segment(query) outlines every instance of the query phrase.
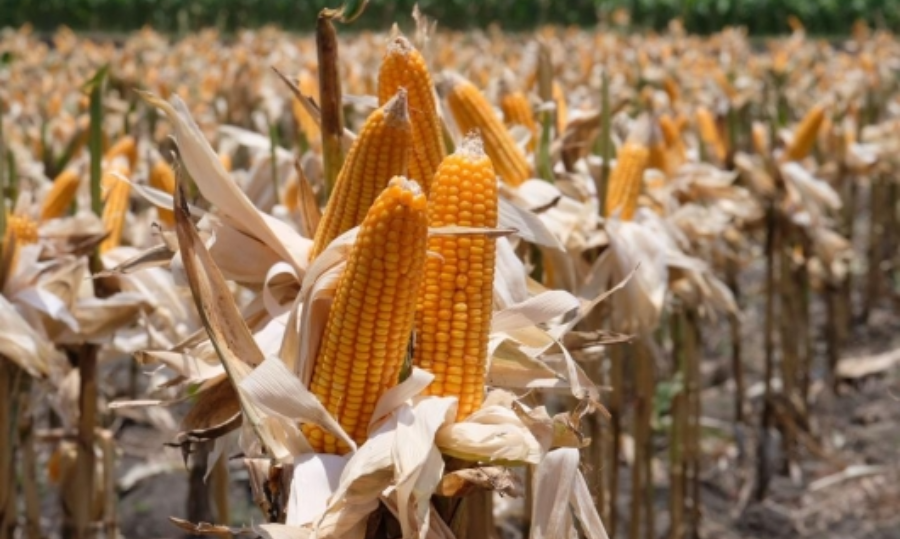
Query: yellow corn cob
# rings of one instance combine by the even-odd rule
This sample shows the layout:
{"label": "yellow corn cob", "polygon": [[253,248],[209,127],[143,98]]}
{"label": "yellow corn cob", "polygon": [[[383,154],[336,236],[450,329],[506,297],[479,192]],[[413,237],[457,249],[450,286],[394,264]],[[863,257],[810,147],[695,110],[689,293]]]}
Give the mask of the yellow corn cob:
{"label": "yellow corn cob", "polygon": [[101,180],[106,189],[102,218],[105,229],[109,234],[98,247],[101,254],[119,246],[126,216],[128,211],[129,200],[131,187],[129,183],[117,177],[111,172],[106,172]]}
{"label": "yellow corn cob", "polygon": [[316,257],[338,236],[361,223],[375,199],[392,177],[406,174],[411,142],[411,131],[407,108],[407,93],[402,88],[396,96],[370,115],[349,152],[336,180],[335,187],[315,235],[311,256]]}
{"label": "yellow corn cob", "polygon": [[567,105],[564,92],[561,85],[554,79],[552,86],[552,96],[556,106],[556,125],[557,135],[563,133],[567,124]]}
{"label": "yellow corn cob", "polygon": [[494,166],[496,171],[508,185],[517,186],[523,183],[530,175],[530,168],[526,158],[491,107],[488,101],[472,83],[458,75],[449,75],[446,82],[447,102],[456,122],[463,133],[468,133],[473,130],[479,130],[484,143],[484,147]]}
{"label": "yellow corn cob", "polygon": [[232,172],[232,160],[230,155],[222,153],[218,155],[219,160],[227,172]]}
{"label": "yellow corn cob", "polygon": [[648,161],[647,166],[661,171],[668,174],[669,172],[668,153],[668,149],[666,145],[664,136],[662,135],[661,130],[657,125],[652,125],[650,133],[650,138],[648,150]]}
{"label": "yellow corn cob", "polygon": [[4,266],[6,270],[11,272],[17,265],[19,250],[21,246],[36,243],[39,237],[37,223],[25,216],[14,215],[8,213],[6,216],[6,228],[3,235],[3,242],[0,246],[0,261],[8,262],[8,266]]}
{"label": "yellow corn cob", "polygon": [[405,88],[408,94],[408,105],[412,134],[412,152],[409,159],[409,177],[419,182],[427,197],[434,174],[445,155],[441,123],[437,110],[433,83],[425,61],[419,51],[403,36],[394,38],[388,48],[378,75],[378,87],[379,103],[383,105],[396,94],[400,88]]}
{"label": "yellow corn cob", "polygon": [[[316,121],[306,110],[295,97],[292,102],[292,110],[297,125],[304,136],[311,149],[319,154],[321,150],[321,133],[319,125]],[[302,71],[297,80],[297,85],[303,94],[311,97],[317,102],[319,101],[318,84],[315,78],[308,71]]]}
{"label": "yellow corn cob", "polygon": [[769,135],[765,125],[755,120],[752,125],[751,136],[752,134],[752,145],[757,154],[764,156],[768,155],[770,146],[769,141]]}
{"label": "yellow corn cob", "polygon": [[[169,194],[173,194],[175,187],[175,174],[171,167],[164,161],[160,160],[155,163],[151,171],[148,184],[152,187]],[[157,208],[157,212],[160,219],[163,223],[169,226],[174,226],[175,222],[174,215],[171,210],[162,208]]]}
{"label": "yellow corn cob", "polygon": [[56,177],[50,190],[44,199],[41,212],[41,221],[60,217],[66,214],[73,201],[79,185],[80,178],[74,170],[68,169],[61,173]]}
{"label": "yellow corn cob", "polygon": [[[435,374],[435,380],[425,389],[426,394],[459,397],[457,420],[463,419],[479,408],[483,398],[488,336],[490,327],[495,253],[495,240],[482,236],[468,237],[431,237],[428,242],[428,250],[440,256],[426,260],[423,280],[419,293],[416,321],[415,364]],[[495,174],[490,160],[484,153],[480,138],[466,138],[455,154],[444,159],[436,174],[428,206],[429,226],[436,227],[455,225],[470,227],[495,227],[497,223],[497,192]]]}
{"label": "yellow corn cob", "polygon": [[282,203],[288,211],[293,212],[298,208],[299,202],[299,179],[295,176],[291,176],[284,188],[282,196]]}
{"label": "yellow corn cob", "polygon": [[127,158],[131,170],[134,170],[137,160],[137,147],[135,139],[129,135],[125,135],[105,152],[104,157],[105,161],[110,161],[119,156],[123,156]]}
{"label": "yellow corn cob", "polygon": [[649,150],[645,145],[630,139],[617,152],[617,162],[610,175],[606,204],[606,215],[611,216],[618,210],[620,219],[625,220],[631,220],[635,212],[643,180],[643,174],[649,160]]}
{"label": "yellow corn cob", "polygon": [[806,157],[811,151],[816,140],[817,135],[825,117],[826,107],[821,104],[817,104],[804,116],[794,133],[793,139],[785,153],[785,160],[790,161],[800,160]]}
{"label": "yellow corn cob", "polygon": [[709,109],[703,107],[699,107],[696,112],[696,117],[698,128],[701,138],[707,149],[712,155],[714,159],[720,163],[724,162],[727,155],[727,150],[724,142],[719,132],[715,119]]}
{"label": "yellow corn cob", "polygon": [[527,147],[529,151],[533,151],[535,146],[538,134],[536,124],[531,106],[525,94],[520,91],[505,91],[500,98],[500,106],[503,113],[505,122],[508,127],[515,125],[521,125],[528,129],[531,134]]}
{"label": "yellow corn cob", "polygon": [[15,236],[17,244],[24,245],[36,243],[38,239],[38,226],[34,221],[24,216],[8,214],[6,217],[6,227],[4,235],[4,245],[10,237]]}
{"label": "yellow corn cob", "polygon": [[[414,323],[417,293],[425,260],[427,233],[427,201],[416,182],[396,176],[378,197],[366,215],[339,281],[311,378],[310,389],[357,443],[365,442],[369,422],[376,403],[385,391],[397,384]],[[305,425],[303,430],[316,452],[347,453],[348,447],[316,426]]]}
{"label": "yellow corn cob", "polygon": [[677,83],[673,77],[667,76],[663,81],[663,88],[669,98],[670,104],[674,105],[678,100],[680,96],[680,89]]}
{"label": "yellow corn cob", "polygon": [[659,119],[659,125],[667,151],[667,164],[670,172],[676,170],[686,159],[686,149],[681,135],[681,131],[675,121],[672,117],[664,114]]}

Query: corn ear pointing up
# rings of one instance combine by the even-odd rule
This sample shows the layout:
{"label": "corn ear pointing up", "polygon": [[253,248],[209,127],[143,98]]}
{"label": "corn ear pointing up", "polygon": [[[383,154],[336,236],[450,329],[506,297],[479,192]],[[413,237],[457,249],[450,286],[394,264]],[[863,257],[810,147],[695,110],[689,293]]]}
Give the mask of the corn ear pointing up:
{"label": "corn ear pointing up", "polygon": [[[161,160],[156,162],[151,170],[149,181],[150,186],[166,193],[173,194],[175,187],[175,175],[170,165],[164,161]],[[174,214],[171,210],[163,208],[157,208],[158,216],[162,222],[171,227],[175,224]]]}
{"label": "corn ear pointing up", "polygon": [[644,142],[630,137],[623,146],[619,148],[617,155],[617,162],[610,175],[608,191],[606,202],[606,215],[611,217],[617,210],[621,220],[631,220],[635,212],[643,181],[643,174],[648,165],[650,155],[650,151]]}
{"label": "corn ear pointing up", "polygon": [[43,221],[64,216],[72,204],[78,189],[80,181],[79,175],[73,169],[66,169],[56,177],[50,190],[47,194],[44,200],[41,211],[41,220]]}
{"label": "corn ear pointing up", "polygon": [[789,161],[794,161],[803,159],[809,154],[815,143],[818,132],[825,118],[826,107],[822,104],[817,104],[804,116],[796,130],[792,141],[785,153],[785,159]]}
{"label": "corn ear pointing up", "polygon": [[403,87],[407,92],[409,113],[412,133],[412,152],[409,159],[409,177],[417,181],[427,196],[434,173],[445,155],[441,123],[437,110],[433,83],[424,58],[418,50],[403,36],[397,36],[389,45],[378,74],[378,91],[379,103],[383,105]]}
{"label": "corn ear pointing up", "polygon": [[[414,360],[416,365],[433,373],[436,379],[425,389],[425,394],[459,397],[457,420],[463,419],[479,408],[483,400],[488,338],[492,311],[495,240],[484,236],[430,237],[427,250],[438,254],[425,262],[424,279],[420,288],[416,319],[416,341]],[[468,136],[455,153],[443,161],[434,178],[428,210],[430,226],[496,227],[498,216],[495,174],[490,160],[483,151],[481,140],[475,136]]]}
{"label": "corn ear pointing up", "polygon": [[516,146],[515,142],[485,97],[471,82],[456,74],[448,74],[445,81],[446,97],[449,108],[460,129],[464,134],[478,129],[484,142],[484,147],[494,166],[496,171],[504,182],[514,187],[522,184],[530,175],[530,167],[524,153]]}
{"label": "corn ear pointing up", "polygon": [[[398,383],[399,374],[406,355],[415,317],[416,299],[426,254],[427,224],[426,198],[416,182],[396,176],[378,197],[365,217],[340,279],[313,370],[310,389],[356,442],[363,443],[367,436],[368,425],[377,402],[384,392]],[[315,451],[345,454],[350,448],[317,426],[305,425],[303,430]]]}
{"label": "corn ear pointing up", "polygon": [[361,223],[373,202],[392,177],[406,175],[411,143],[411,132],[407,106],[407,92],[402,88],[397,95],[370,115],[350,150],[338,175],[333,191],[315,235],[311,256],[316,257],[338,236]]}

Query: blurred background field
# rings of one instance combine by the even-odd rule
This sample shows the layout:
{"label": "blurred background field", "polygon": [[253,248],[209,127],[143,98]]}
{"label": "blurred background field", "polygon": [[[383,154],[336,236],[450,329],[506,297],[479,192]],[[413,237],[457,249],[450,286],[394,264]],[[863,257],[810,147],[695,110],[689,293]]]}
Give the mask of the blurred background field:
{"label": "blurred background field", "polygon": [[[662,30],[673,18],[680,18],[689,32],[710,34],[726,26],[744,26],[755,35],[771,35],[789,32],[788,16],[793,15],[801,19],[809,32],[818,35],[845,35],[854,21],[863,20],[877,27],[896,28],[900,25],[900,3],[892,0],[569,0],[419,0],[418,4],[422,10],[440,22],[441,27],[455,29],[484,28],[495,22],[505,30],[528,30],[543,24],[591,26],[599,20],[610,19],[617,10],[627,10],[632,24],[639,28]],[[62,24],[74,29],[108,32],[125,32],[149,25],[160,31],[182,32],[205,27],[215,27],[228,32],[272,24],[291,30],[312,31],[316,22],[314,14],[330,3],[323,0],[198,0],[187,2],[176,0],[0,0],[0,27],[30,24],[41,30],[52,30]],[[400,16],[411,12],[416,0],[371,0],[365,17],[353,29],[386,29]]]}

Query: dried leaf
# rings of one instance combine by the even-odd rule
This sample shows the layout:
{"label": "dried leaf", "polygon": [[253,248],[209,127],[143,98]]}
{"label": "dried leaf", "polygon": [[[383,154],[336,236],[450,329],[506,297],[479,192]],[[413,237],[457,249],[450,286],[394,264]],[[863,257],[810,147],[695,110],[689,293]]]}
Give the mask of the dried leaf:
{"label": "dried leaf", "polygon": [[493,466],[466,468],[448,473],[443,476],[435,492],[435,495],[453,497],[465,497],[480,489],[499,492],[504,495],[518,498],[524,495],[524,486],[518,476],[505,467]]}

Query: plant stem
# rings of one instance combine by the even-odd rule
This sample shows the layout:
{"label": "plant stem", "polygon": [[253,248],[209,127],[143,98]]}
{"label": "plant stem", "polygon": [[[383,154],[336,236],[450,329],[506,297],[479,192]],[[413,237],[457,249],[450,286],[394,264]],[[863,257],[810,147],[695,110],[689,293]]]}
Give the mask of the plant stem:
{"label": "plant stem", "polygon": [[334,25],[332,19],[334,15],[330,10],[323,10],[318,16],[316,30],[316,40],[319,69],[319,80],[321,119],[321,129],[323,156],[324,194],[326,201],[331,193],[344,160],[342,145],[343,131],[344,126],[341,85],[338,68],[338,42]]}

